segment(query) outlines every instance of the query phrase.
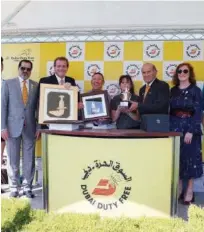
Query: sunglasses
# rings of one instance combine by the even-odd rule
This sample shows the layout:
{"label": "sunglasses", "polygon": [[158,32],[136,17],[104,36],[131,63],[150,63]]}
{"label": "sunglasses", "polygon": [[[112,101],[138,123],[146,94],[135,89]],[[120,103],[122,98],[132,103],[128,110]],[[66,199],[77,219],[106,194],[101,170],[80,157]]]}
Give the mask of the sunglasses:
{"label": "sunglasses", "polygon": [[185,74],[189,73],[189,70],[186,69],[182,70],[181,69],[176,72],[179,74],[181,74],[183,72]]}
{"label": "sunglasses", "polygon": [[21,67],[20,66],[21,71],[26,71],[30,72],[31,70],[31,68]]}

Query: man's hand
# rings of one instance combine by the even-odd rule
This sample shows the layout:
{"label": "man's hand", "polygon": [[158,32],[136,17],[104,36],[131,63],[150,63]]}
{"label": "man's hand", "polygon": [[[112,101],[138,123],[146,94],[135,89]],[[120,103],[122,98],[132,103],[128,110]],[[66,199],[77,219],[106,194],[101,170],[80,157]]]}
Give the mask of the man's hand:
{"label": "man's hand", "polygon": [[39,138],[40,140],[41,134],[42,133],[38,130],[37,130],[35,136],[37,141]]}
{"label": "man's hand", "polygon": [[69,90],[72,85],[70,83],[66,82],[65,84],[64,82],[64,88],[68,90]]}
{"label": "man's hand", "polygon": [[[67,83],[63,83],[65,84],[63,85],[65,89],[69,90],[72,86],[73,87],[70,83],[66,82]],[[77,91],[79,91],[79,90],[78,86],[73,86],[77,88]]]}
{"label": "man's hand", "polygon": [[131,105],[128,111],[128,112],[132,112],[137,110],[138,106],[138,102],[130,101],[131,103]]}
{"label": "man's hand", "polygon": [[8,131],[9,130],[5,129],[1,131],[1,137],[6,141],[8,139],[9,135]]}
{"label": "man's hand", "polygon": [[185,134],[184,141],[186,144],[191,144],[192,139],[193,135],[194,134],[188,132]]}
{"label": "man's hand", "polygon": [[84,106],[82,102],[78,102],[78,108],[79,110],[84,108]]}

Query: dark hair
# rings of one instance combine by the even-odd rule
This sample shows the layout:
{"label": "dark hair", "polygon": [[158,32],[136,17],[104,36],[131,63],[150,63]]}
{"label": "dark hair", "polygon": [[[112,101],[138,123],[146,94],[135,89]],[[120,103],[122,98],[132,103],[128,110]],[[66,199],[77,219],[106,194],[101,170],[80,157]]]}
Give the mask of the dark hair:
{"label": "dark hair", "polygon": [[184,63],[179,64],[176,69],[175,72],[174,77],[173,75],[173,80],[172,80],[174,85],[177,86],[179,86],[180,82],[178,78],[178,71],[181,67],[186,66],[188,67],[189,71],[189,81],[190,83],[195,85],[196,83],[195,75],[193,66],[189,63],[184,62]]}
{"label": "dark hair", "polygon": [[104,76],[102,73],[98,72],[95,73],[91,76],[94,77],[96,75],[100,75],[101,76],[103,81],[105,81]]}
{"label": "dark hair", "polygon": [[22,63],[25,62],[25,63],[29,63],[31,66],[31,71],[33,67],[33,63],[29,60],[23,59],[25,60],[21,60],[19,63],[18,68],[20,68]]}
{"label": "dark hair", "polygon": [[132,94],[136,93],[134,91],[134,85],[132,79],[130,75],[122,75],[121,77],[120,75],[119,82],[119,86],[122,82],[124,78],[125,79],[129,82],[130,82],[130,93]]}
{"label": "dark hair", "polygon": [[67,65],[68,68],[69,66],[69,62],[67,58],[65,57],[57,57],[54,61],[54,66],[56,66],[56,63],[59,59],[61,61],[65,61]]}
{"label": "dark hair", "polygon": [[4,59],[3,61],[3,57],[1,57],[1,63],[3,63]]}

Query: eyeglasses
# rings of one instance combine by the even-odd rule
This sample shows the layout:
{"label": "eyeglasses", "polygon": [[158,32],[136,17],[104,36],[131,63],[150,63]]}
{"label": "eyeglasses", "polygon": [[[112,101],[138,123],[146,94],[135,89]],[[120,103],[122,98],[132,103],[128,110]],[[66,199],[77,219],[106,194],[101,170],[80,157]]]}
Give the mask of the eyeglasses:
{"label": "eyeglasses", "polygon": [[189,70],[187,69],[181,70],[181,69],[176,72],[179,74],[181,74],[183,72],[185,74],[189,73]]}
{"label": "eyeglasses", "polygon": [[20,67],[21,71],[26,71],[30,72],[31,70],[31,68],[24,67]]}

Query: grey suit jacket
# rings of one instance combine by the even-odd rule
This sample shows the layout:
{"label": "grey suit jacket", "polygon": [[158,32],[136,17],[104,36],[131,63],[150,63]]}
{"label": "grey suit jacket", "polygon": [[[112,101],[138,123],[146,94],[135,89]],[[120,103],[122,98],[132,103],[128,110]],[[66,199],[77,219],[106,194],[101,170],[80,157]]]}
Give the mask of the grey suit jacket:
{"label": "grey suit jacket", "polygon": [[36,128],[36,119],[37,97],[38,83],[33,81],[34,80],[29,80],[29,92],[28,101],[26,105],[23,104],[22,94],[20,86],[19,77],[7,80],[2,81],[1,104],[1,130],[8,129],[9,137],[19,137],[21,134],[25,123],[27,134],[30,138],[35,138]]}

